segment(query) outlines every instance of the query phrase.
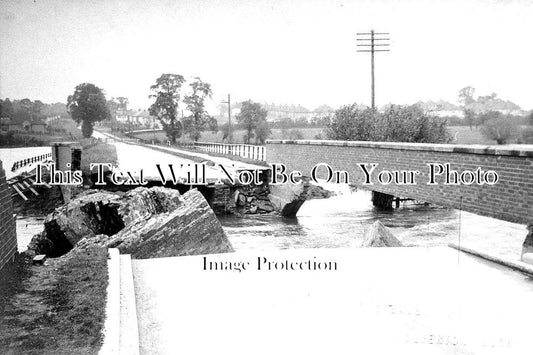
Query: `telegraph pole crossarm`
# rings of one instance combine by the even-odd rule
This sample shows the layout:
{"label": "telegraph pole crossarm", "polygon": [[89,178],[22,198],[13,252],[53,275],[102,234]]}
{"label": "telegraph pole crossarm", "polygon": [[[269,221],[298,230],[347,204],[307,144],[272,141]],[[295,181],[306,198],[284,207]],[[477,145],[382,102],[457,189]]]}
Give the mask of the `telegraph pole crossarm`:
{"label": "telegraph pole crossarm", "polygon": [[[366,52],[371,53],[371,104],[372,110],[375,110],[375,79],[374,68],[375,70],[374,58],[375,52],[388,52],[389,43],[387,42],[391,39],[388,36],[391,34],[387,32],[375,32],[373,29],[369,32],[357,33],[358,38],[356,38],[356,46],[362,49],[357,49],[357,52]],[[376,47],[385,47],[380,49],[381,48],[376,49]]]}

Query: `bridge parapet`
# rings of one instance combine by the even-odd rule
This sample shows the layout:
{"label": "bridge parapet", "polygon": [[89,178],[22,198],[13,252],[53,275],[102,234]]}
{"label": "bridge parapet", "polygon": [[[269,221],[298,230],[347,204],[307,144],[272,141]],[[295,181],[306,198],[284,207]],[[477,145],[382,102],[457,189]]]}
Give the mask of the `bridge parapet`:
{"label": "bridge parapet", "polygon": [[[349,175],[350,184],[374,191],[402,197],[410,198],[468,211],[478,214],[518,223],[533,224],[533,145],[490,146],[383,142],[333,141],[300,140],[296,141],[280,140],[267,140],[268,163],[284,163],[288,170],[300,170],[304,176],[310,176],[313,167],[320,163],[328,164],[334,171],[346,171]],[[439,163],[444,168],[447,163],[451,172],[453,182],[454,170],[459,175],[466,171],[495,171],[499,180],[494,184],[487,183],[457,184],[446,183],[446,176],[451,176],[445,169],[439,174]],[[389,182],[389,184],[381,183],[376,179],[380,172],[416,171],[414,184]],[[377,165],[371,175],[373,184],[366,184],[368,176],[359,164],[364,164],[369,171],[372,163]],[[435,177],[434,184],[428,184],[433,174]],[[430,167],[432,163],[435,169],[432,174]]]}
{"label": "bridge parapet", "polygon": [[251,145],[247,144],[229,144],[221,143],[199,142],[195,142],[194,145],[196,147],[207,152],[229,155],[238,156],[249,159],[261,161],[266,161],[266,151],[264,146]]}

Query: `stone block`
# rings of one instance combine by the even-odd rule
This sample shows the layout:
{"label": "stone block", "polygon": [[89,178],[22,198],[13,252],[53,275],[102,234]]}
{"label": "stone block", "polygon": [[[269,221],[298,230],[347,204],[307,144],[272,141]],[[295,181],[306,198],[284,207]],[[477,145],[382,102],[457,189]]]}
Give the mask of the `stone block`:
{"label": "stone block", "polygon": [[33,257],[32,262],[34,265],[43,265],[46,260],[46,255],[42,254]]}

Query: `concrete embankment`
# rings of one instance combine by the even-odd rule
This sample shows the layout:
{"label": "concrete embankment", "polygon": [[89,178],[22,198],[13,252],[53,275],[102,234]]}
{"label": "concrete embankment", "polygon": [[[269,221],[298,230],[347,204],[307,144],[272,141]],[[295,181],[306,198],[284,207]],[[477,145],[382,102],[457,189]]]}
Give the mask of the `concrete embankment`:
{"label": "concrete embankment", "polygon": [[509,259],[504,257],[493,254],[474,248],[462,245],[455,243],[449,243],[449,247],[459,250],[464,252],[481,258],[510,268],[516,270],[533,275],[533,265],[522,261],[514,260]]}

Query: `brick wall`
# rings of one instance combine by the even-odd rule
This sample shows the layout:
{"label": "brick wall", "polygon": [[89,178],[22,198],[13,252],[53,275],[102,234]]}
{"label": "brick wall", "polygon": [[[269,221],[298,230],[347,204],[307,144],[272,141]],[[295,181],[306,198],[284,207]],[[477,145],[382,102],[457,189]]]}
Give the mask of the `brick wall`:
{"label": "brick wall", "polygon": [[9,189],[6,181],[5,172],[3,168],[2,161],[0,161],[0,270],[7,263],[11,261],[17,251],[16,224],[13,214],[13,207],[11,197],[11,190]]}
{"label": "brick wall", "polygon": [[[350,175],[350,183],[369,190],[377,191],[401,197],[411,198],[457,209],[461,206],[463,210],[508,221],[533,225],[533,146],[514,146],[510,148],[494,146],[488,147],[430,144],[361,142],[323,141],[292,141],[270,140],[267,143],[267,163],[282,163],[287,165],[288,170],[300,170],[304,176],[309,176],[314,165],[318,163],[327,163],[335,170],[346,170]],[[427,163],[450,163],[452,168],[460,173],[465,169],[474,170],[480,167],[485,171],[492,170],[498,173],[499,181],[493,185],[443,185],[444,177],[437,178],[438,185],[426,185],[430,175]],[[396,184],[384,185],[376,182],[372,185],[362,185],[365,176],[358,163],[379,163],[374,174],[384,170],[417,170],[422,173],[416,177],[416,185],[409,186]]]}
{"label": "brick wall", "polygon": [[210,206],[216,214],[222,214],[227,213],[235,209],[235,202],[233,198],[233,187],[228,185],[211,185],[204,187],[200,187],[199,189],[202,193],[208,202]]}

